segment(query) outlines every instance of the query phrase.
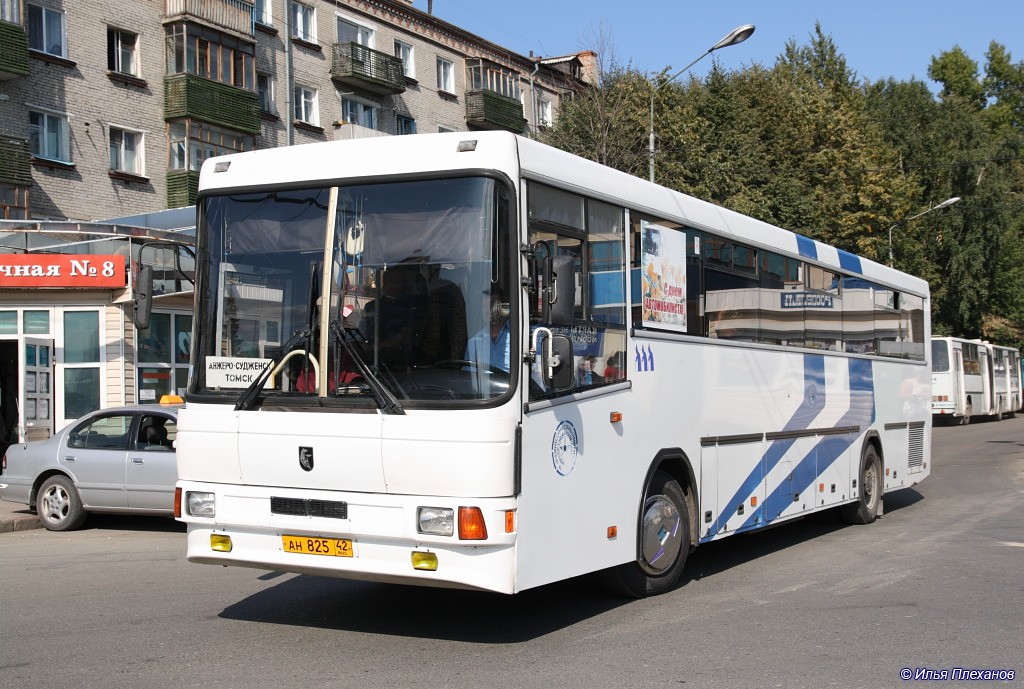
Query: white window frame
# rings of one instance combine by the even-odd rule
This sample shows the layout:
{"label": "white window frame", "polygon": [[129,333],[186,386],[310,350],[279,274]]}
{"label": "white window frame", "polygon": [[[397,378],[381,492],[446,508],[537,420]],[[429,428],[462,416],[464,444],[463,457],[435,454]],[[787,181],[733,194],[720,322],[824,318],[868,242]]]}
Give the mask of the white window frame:
{"label": "white window frame", "polygon": [[[115,167],[111,164],[111,171],[140,176],[145,176],[145,131],[113,124],[109,126],[108,142],[112,148],[114,132],[121,132],[121,144],[119,148],[120,167]],[[135,169],[127,169],[124,165],[125,156],[124,150],[126,135],[135,137]]]}
{"label": "white window frame", "polygon": [[294,0],[291,0],[290,10],[291,14],[291,37],[309,43],[317,43],[316,8]]}
{"label": "white window frame", "polygon": [[437,90],[449,93],[455,94],[455,62],[439,55],[436,59],[437,79]]}
{"label": "white window frame", "polygon": [[[275,92],[275,79],[273,74],[264,72],[256,72],[256,91],[259,98],[260,92],[260,77],[267,79],[267,85],[266,108],[260,111],[272,114],[276,114]],[[261,101],[260,106],[264,104]]]}
{"label": "white window frame", "polygon": [[336,27],[338,42],[343,42],[341,36],[339,23],[344,22],[356,27],[356,43],[365,47],[373,49],[375,48],[376,29],[353,18],[336,12]]}
{"label": "white window frame", "polygon": [[[138,33],[127,30],[121,29],[115,26],[108,26],[108,41],[110,37],[112,31],[116,37],[116,43],[113,51],[115,63],[111,71],[121,74],[138,77],[141,73],[140,56],[139,52],[140,42],[140,37]],[[133,63],[130,70],[125,70],[122,61],[121,43],[122,35],[128,35],[134,37],[135,41],[132,50]],[[107,49],[110,50],[109,44]]]}
{"label": "white window frame", "polygon": [[294,105],[292,115],[294,120],[314,126],[319,126],[318,99],[318,93],[317,89],[299,84],[295,84],[293,90]]}
{"label": "white window frame", "polygon": [[0,20],[15,24],[22,24],[21,5],[21,0],[0,0]]}
{"label": "white window frame", "polygon": [[254,19],[256,23],[266,26],[273,26],[272,7],[272,0],[254,0]]}
{"label": "white window frame", "polygon": [[[66,16],[63,11],[50,8],[30,3],[27,3],[27,8],[35,8],[42,12],[41,18],[42,24],[40,28],[44,42],[48,33],[47,29],[49,25],[55,18],[59,20],[60,24],[60,52],[53,52],[49,46],[37,47],[30,46],[30,50],[60,57],[67,58]],[[26,25],[31,41],[31,11],[29,10],[26,17]]]}
{"label": "white window frame", "polygon": [[[56,111],[29,106],[29,112],[30,120],[29,124],[30,142],[31,147],[33,125],[31,121],[31,115],[38,115],[45,118],[42,130],[37,132],[37,140],[39,144],[39,150],[30,150],[33,157],[67,163],[71,163],[69,114]],[[51,118],[59,123],[59,151],[50,151],[46,144]]]}
{"label": "white window frame", "polygon": [[416,54],[411,44],[401,41],[395,38],[395,57],[402,61],[402,75],[409,79],[416,79]]}
{"label": "white window frame", "polygon": [[[374,105],[357,99],[346,97],[342,97],[341,120],[348,123],[355,124],[371,129],[377,129],[378,117],[378,108]],[[368,114],[369,122],[365,121]],[[354,118],[349,117],[354,114]]]}
{"label": "white window frame", "polygon": [[[51,384],[51,392],[59,382],[61,395],[54,394],[52,403],[55,428],[59,428],[72,421],[77,417],[67,418],[65,414],[65,399],[67,392],[65,388],[65,371],[72,369],[96,369],[99,373],[99,403],[101,409],[106,403],[108,391],[106,371],[107,357],[107,344],[104,338],[106,330],[106,310],[104,306],[81,305],[73,307],[55,308],[52,313],[51,328],[55,342],[53,377]],[[74,312],[97,313],[99,333],[99,361],[66,363],[64,359],[64,348],[63,344],[66,340],[65,315]]]}
{"label": "white window frame", "polygon": [[549,127],[553,126],[553,104],[551,100],[543,97],[538,97],[538,126],[545,127]]}

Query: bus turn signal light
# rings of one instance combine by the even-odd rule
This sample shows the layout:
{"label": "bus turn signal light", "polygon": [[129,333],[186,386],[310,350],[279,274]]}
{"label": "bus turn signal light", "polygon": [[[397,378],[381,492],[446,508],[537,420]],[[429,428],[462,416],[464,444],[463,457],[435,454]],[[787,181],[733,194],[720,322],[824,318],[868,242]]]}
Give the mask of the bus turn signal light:
{"label": "bus turn signal light", "polygon": [[622,421],[623,416],[621,412],[610,412],[610,423],[618,423]]}
{"label": "bus turn signal light", "polygon": [[505,510],[505,533],[514,533],[515,529],[515,510]]}
{"label": "bus turn signal light", "polygon": [[486,525],[480,508],[476,507],[459,507],[459,536],[460,540],[487,540],[487,535]]}
{"label": "bus turn signal light", "polygon": [[181,517],[181,508],[182,490],[180,487],[176,487],[175,490],[173,508],[173,516],[176,520]]}

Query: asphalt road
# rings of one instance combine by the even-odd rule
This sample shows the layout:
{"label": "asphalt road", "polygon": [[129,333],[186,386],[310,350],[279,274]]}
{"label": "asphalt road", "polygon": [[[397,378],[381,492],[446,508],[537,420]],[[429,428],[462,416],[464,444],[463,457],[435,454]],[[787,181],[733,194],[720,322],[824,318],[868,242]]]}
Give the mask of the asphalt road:
{"label": "asphalt road", "polygon": [[[0,687],[346,687],[893,687],[936,683],[901,679],[900,670],[1013,669],[1017,678],[1003,685],[1024,687],[1024,417],[934,431],[933,475],[918,487],[887,496],[884,517],[871,526],[850,527],[819,518],[702,546],[688,563],[683,584],[667,595],[637,602],[608,598],[588,578],[570,581],[513,596],[405,587],[186,564],[183,527],[168,519],[92,517],[84,530],[63,535],[40,530],[0,534]],[[980,686],[990,682],[939,681],[942,686]]]}

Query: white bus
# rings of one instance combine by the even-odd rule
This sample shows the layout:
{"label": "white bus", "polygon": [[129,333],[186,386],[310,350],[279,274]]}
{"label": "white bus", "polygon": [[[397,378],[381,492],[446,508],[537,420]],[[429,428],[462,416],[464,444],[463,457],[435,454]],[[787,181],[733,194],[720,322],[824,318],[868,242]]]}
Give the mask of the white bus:
{"label": "white bus", "polygon": [[637,597],[661,592],[674,585],[692,548],[704,543],[837,507],[849,522],[870,523],[881,513],[883,493],[914,485],[930,472],[929,290],[926,282],[806,238],[509,133],[475,132],[386,137],[263,150],[208,160],[201,172],[193,368],[178,432],[178,515],[188,525],[187,558],[193,562],[392,582],[512,593],[597,570],[611,589]]}
{"label": "white bus", "polygon": [[1012,418],[1021,410],[1021,393],[1020,352],[1015,348],[986,343],[991,355],[992,362],[994,403],[995,411],[999,419],[1004,414]]}
{"label": "white bus", "polygon": [[961,425],[967,425],[973,416],[986,416],[1000,421],[1004,414],[1014,415],[1021,407],[1020,353],[1014,348],[999,346],[977,339],[973,340],[951,337],[932,338],[932,412],[936,420]]}

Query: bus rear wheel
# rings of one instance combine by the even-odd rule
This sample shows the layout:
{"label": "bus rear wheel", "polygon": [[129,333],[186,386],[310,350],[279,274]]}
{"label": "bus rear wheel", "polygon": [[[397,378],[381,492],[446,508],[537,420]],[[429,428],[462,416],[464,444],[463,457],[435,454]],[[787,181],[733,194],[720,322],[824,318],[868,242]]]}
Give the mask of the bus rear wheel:
{"label": "bus rear wheel", "polygon": [[677,581],[684,567],[691,545],[689,510],[687,498],[678,482],[666,472],[656,471],[645,491],[639,526],[639,540],[636,560],[599,572],[600,581],[605,588],[616,595],[638,598],[660,594],[670,589]]}
{"label": "bus rear wheel", "polygon": [[860,466],[859,479],[860,490],[858,499],[854,502],[842,505],[840,509],[840,516],[844,522],[852,524],[869,524],[877,518],[880,510],[883,491],[883,477],[881,461],[873,444],[868,443],[863,453]]}

